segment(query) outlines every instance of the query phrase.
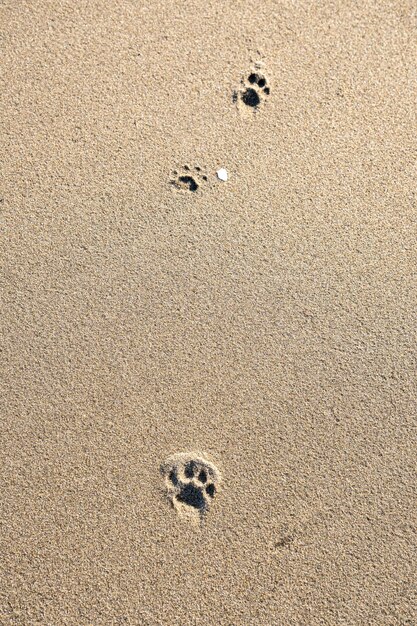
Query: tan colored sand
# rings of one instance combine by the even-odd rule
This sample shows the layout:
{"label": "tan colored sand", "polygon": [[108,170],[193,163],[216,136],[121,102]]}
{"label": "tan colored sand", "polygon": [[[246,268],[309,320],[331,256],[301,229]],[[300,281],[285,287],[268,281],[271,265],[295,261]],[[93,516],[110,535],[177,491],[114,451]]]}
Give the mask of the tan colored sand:
{"label": "tan colored sand", "polygon": [[[414,625],[413,560],[416,555],[414,503],[416,387],[416,145],[417,21],[414,1],[251,1],[3,0],[0,7],[3,36],[2,64],[1,301],[1,625],[112,625],[221,626]],[[170,506],[160,466],[170,455],[195,451],[205,455],[222,473],[222,485],[202,523],[193,525]],[[256,113],[232,97],[258,61],[269,81],[270,92]],[[195,194],[172,186],[185,163],[201,183]],[[221,166],[229,172],[226,184],[215,177]]]}

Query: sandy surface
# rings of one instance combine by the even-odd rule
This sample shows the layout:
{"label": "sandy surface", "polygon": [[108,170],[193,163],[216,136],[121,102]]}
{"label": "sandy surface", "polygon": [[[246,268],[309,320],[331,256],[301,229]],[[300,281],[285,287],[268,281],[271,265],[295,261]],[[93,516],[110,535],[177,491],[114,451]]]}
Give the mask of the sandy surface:
{"label": "sandy surface", "polygon": [[[412,560],[416,553],[414,508],[416,384],[416,212],[417,208],[416,61],[417,18],[414,1],[256,1],[3,0],[0,7],[2,32],[1,327],[1,625],[89,626],[111,625],[224,626],[415,625]],[[208,507],[195,508],[202,486],[187,487],[186,467],[166,470],[169,457],[190,452],[212,468],[216,489]],[[270,94],[258,90],[259,106],[252,108],[242,101],[250,72],[260,71]],[[228,169],[227,183],[215,177],[220,167]],[[181,178],[190,176],[198,187],[194,193]]]}

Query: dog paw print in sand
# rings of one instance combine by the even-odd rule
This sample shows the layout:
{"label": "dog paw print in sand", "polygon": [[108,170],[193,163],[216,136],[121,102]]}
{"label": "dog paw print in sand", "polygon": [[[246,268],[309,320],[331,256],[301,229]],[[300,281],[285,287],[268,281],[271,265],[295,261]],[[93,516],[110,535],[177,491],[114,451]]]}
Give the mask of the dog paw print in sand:
{"label": "dog paw print in sand", "polygon": [[189,453],[181,453],[171,457],[160,467],[164,477],[168,497],[178,514],[199,519],[209,510],[216,495],[221,478],[219,471],[214,465],[200,455]]}
{"label": "dog paw print in sand", "polygon": [[197,166],[193,168],[185,164],[180,170],[174,170],[172,173],[172,177],[171,184],[176,188],[174,189],[190,192],[196,192],[202,184],[207,181],[207,176],[202,171],[201,167]]}
{"label": "dog paw print in sand", "polygon": [[256,65],[254,69],[246,76],[242,79],[240,89],[233,94],[233,100],[239,104],[242,107],[249,110],[257,110],[266,101],[270,94],[270,86],[267,78],[262,70],[260,65]]}

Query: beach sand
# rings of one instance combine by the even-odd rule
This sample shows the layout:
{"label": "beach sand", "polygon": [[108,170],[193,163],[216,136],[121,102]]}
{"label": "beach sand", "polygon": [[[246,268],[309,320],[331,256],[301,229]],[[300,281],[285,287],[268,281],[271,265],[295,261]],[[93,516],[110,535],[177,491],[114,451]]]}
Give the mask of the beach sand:
{"label": "beach sand", "polygon": [[[1,625],[296,626],[415,625],[412,561],[415,557],[416,277],[417,144],[416,139],[416,3],[406,0],[252,2],[99,0],[3,0],[0,9],[2,32],[1,324]],[[226,183],[215,175],[220,167],[228,170]],[[195,471],[186,465],[197,458]]]}

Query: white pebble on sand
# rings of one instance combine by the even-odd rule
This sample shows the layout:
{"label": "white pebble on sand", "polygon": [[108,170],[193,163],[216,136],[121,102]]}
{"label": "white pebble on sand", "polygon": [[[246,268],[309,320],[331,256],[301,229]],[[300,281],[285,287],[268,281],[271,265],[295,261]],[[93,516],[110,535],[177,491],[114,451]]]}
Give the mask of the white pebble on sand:
{"label": "white pebble on sand", "polygon": [[224,168],[222,168],[217,171],[217,175],[220,180],[226,182],[228,179],[228,174],[226,169]]}

